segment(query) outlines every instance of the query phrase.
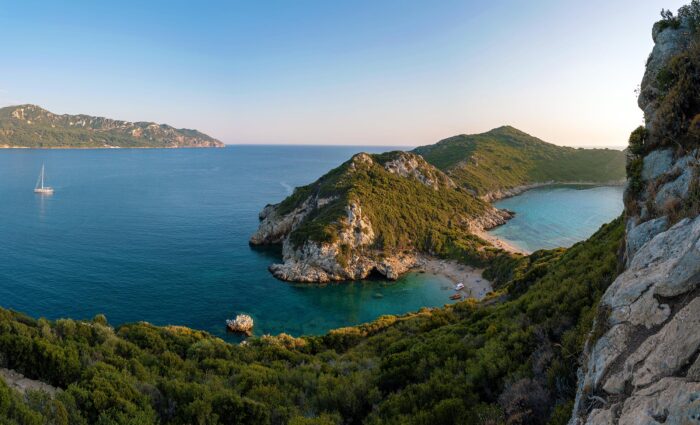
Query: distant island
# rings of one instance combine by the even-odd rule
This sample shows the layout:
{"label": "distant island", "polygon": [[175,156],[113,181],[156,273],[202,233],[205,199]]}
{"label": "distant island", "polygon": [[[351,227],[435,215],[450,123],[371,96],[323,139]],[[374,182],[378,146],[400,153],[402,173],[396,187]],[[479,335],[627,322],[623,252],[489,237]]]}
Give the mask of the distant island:
{"label": "distant island", "polygon": [[538,186],[556,183],[619,184],[625,180],[625,152],[608,149],[577,149],[550,144],[509,126],[503,126],[482,134],[457,136],[408,152],[397,151],[376,155],[361,153],[309,185],[296,188],[293,194],[278,204],[266,206],[260,214],[260,227],[250,240],[251,245],[282,244],[284,262],[270,266],[271,272],[280,279],[289,281],[320,282],[362,279],[375,274],[395,279],[419,263],[422,255],[435,256],[483,267],[510,247],[490,238],[484,230],[503,224],[512,216],[510,212],[496,209],[489,202]]}
{"label": "distant island", "polygon": [[149,122],[130,122],[86,115],[55,114],[35,105],[28,104],[0,108],[0,148],[170,148],[193,147],[225,147],[222,142],[196,130],[186,129],[177,129],[168,125]]}

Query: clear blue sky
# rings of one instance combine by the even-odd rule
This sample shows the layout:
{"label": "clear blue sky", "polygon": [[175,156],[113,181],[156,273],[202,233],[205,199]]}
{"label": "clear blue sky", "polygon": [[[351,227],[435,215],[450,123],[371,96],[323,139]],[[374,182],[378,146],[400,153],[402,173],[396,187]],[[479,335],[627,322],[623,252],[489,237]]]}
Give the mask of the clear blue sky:
{"label": "clear blue sky", "polygon": [[98,1],[42,2],[5,0],[0,8],[0,35],[3,59],[0,68],[0,105],[35,103],[57,113],[83,113],[130,120],[149,120],[200,130],[229,143],[285,143],[411,145],[427,144],[455,134],[480,132],[507,123],[559,145],[624,145],[630,131],[642,122],[634,91],[642,77],[645,61],[652,47],[651,28],[662,7],[674,10],[686,2],[680,0],[384,1],[162,1]]}

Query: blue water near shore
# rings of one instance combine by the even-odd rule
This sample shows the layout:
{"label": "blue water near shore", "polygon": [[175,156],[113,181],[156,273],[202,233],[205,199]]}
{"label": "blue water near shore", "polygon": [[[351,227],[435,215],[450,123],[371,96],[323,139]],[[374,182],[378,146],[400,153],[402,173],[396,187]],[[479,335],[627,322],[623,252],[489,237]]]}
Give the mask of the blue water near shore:
{"label": "blue water near shore", "polygon": [[[449,281],[442,277],[426,274],[410,274],[394,283],[371,281],[318,286],[293,285],[276,280],[267,271],[268,265],[280,259],[275,251],[249,248],[248,239],[258,225],[258,213],[265,204],[280,201],[296,186],[308,184],[358,151],[381,152],[390,148],[283,146],[238,146],[221,149],[145,150],[0,150],[0,306],[21,311],[35,317],[88,319],[103,312],[113,325],[141,320],[160,325],[185,325],[235,340],[225,332],[224,320],[242,312],[253,315],[256,324],[255,333],[320,334],[334,328],[370,321],[384,314],[397,314],[449,303]],[[41,164],[45,162],[49,184],[55,187],[55,195],[43,197],[32,192]]]}
{"label": "blue water near shore", "polygon": [[[384,314],[399,314],[448,303],[451,283],[444,277],[427,274],[409,274],[396,282],[368,281],[321,286],[288,284],[274,279],[267,271],[268,265],[279,260],[279,253],[271,249],[252,249],[247,240],[257,227],[259,210],[267,204],[280,201],[296,186],[308,184],[358,151],[381,152],[390,148],[286,146],[237,146],[223,149],[145,150],[0,150],[0,306],[20,311],[35,317],[88,319],[102,312],[113,325],[135,321],[190,326],[233,340],[238,339],[225,333],[224,321],[238,313],[252,314],[256,324],[255,333],[320,334],[334,328],[370,321]],[[619,189],[599,188],[591,191],[540,189],[498,204],[519,212],[515,219],[495,232],[528,248],[568,244],[586,237],[601,223],[617,215],[621,209]],[[32,190],[42,163],[46,164],[48,183],[56,189],[54,196],[35,195]]]}
{"label": "blue water near shore", "polygon": [[611,221],[620,215],[623,210],[622,186],[599,187],[568,185],[558,185],[533,189],[515,197],[505,199],[495,203],[496,207],[514,211],[516,215],[504,225],[490,231],[489,233],[517,247],[531,252],[540,249],[549,249],[559,247],[568,247],[589,237],[604,224]]}

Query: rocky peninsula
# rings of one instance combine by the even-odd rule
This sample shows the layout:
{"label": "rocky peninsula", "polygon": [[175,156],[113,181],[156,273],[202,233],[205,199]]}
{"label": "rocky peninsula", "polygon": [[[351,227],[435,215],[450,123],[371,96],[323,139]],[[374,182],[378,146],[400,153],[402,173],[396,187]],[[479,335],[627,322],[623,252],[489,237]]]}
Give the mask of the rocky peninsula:
{"label": "rocky peninsula", "polygon": [[[310,185],[297,188],[293,194],[279,204],[267,205],[259,214],[260,226],[250,240],[251,245],[281,244],[283,262],[269,266],[272,274],[281,280],[303,282],[323,282],[362,279],[375,274],[394,280],[415,266],[420,253],[482,266],[498,255],[527,253],[489,235],[484,231],[503,224],[512,216],[512,212],[496,209],[489,202],[542,185],[560,183],[605,184],[614,179],[618,184],[624,175],[624,154],[620,151],[601,149],[592,150],[564,148],[549,144],[507,125],[480,135],[458,136],[409,152],[392,152],[380,155],[359,154]],[[601,166],[585,168],[591,161],[595,161]],[[495,150],[501,150],[498,160],[491,154]],[[522,172],[513,178],[514,166]],[[563,168],[554,167],[554,162],[566,164]],[[542,183],[542,175],[551,178]]]}

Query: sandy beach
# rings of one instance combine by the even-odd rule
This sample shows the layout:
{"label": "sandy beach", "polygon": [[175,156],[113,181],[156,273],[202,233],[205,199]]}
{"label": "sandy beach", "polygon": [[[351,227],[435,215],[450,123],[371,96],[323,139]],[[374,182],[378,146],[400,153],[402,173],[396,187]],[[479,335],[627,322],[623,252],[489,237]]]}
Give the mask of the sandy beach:
{"label": "sandy beach", "polygon": [[532,253],[522,249],[521,249],[488,233],[484,230],[478,232],[474,232],[475,235],[488,242],[494,246],[509,252],[518,254],[527,255]]}
{"label": "sandy beach", "polygon": [[[464,284],[464,288],[458,292],[463,295],[463,299],[470,298],[482,299],[488,293],[492,290],[492,286],[490,282],[482,277],[482,270],[452,261],[439,259],[434,257],[421,256],[418,261],[415,271],[422,271],[429,273],[447,277],[455,285],[460,282]],[[454,292],[450,291],[449,296]],[[445,302],[449,301],[448,297]]]}

